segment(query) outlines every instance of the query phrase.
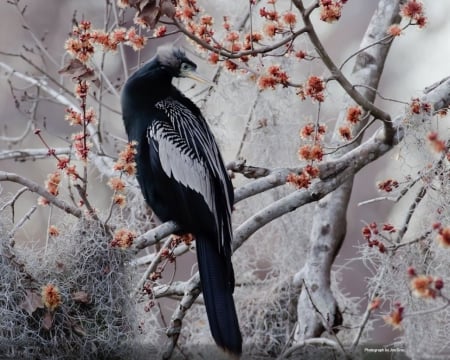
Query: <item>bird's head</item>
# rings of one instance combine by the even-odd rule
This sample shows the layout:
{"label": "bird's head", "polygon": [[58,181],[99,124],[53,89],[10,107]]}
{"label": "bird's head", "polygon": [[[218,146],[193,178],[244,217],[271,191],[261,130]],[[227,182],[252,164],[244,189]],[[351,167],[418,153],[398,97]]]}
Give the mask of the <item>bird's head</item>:
{"label": "bird's head", "polygon": [[156,57],[161,67],[168,71],[172,76],[177,77],[185,77],[193,79],[198,81],[203,82],[209,83],[209,81],[200,76],[196,71],[197,66],[194,62],[187,58],[185,52],[180,48],[176,47],[170,46],[162,46],[158,48],[157,52]]}

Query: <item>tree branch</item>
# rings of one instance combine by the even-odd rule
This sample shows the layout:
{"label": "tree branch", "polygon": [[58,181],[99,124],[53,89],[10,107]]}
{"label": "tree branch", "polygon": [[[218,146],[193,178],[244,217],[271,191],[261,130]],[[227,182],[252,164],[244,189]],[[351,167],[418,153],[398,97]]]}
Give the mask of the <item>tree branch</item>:
{"label": "tree branch", "polygon": [[[45,149],[28,149],[8,150],[0,151],[0,160],[4,160],[13,159],[17,161],[21,161],[41,159],[48,158],[49,156],[48,149],[44,148]],[[72,150],[68,147],[66,148],[54,148],[54,154],[57,155],[71,154]]]}
{"label": "tree branch", "polygon": [[28,188],[32,192],[36,193],[48,200],[52,204],[69,214],[73,215],[79,219],[82,215],[82,211],[70,205],[66,202],[58,198],[51,194],[41,186],[35,182],[17,174],[8,172],[0,171],[0,181],[8,181],[17,183],[22,185]]}
{"label": "tree branch", "polygon": [[308,29],[305,27],[293,32],[288,36],[285,37],[281,40],[275,43],[255,49],[239,51],[234,52],[222,47],[218,48],[199,38],[190,32],[178,21],[174,20],[173,23],[180,31],[190,39],[201,46],[203,48],[223,56],[228,59],[238,59],[242,57],[249,56],[254,56],[258,54],[266,54],[278,49],[291,42],[295,40],[299,36],[305,33]]}
{"label": "tree branch", "polygon": [[[395,128],[389,114],[374,106],[375,92],[364,88],[359,92],[334,63],[324,48],[314,29],[310,19],[306,14],[302,0],[293,0],[294,4],[301,12],[305,25],[309,28],[308,34],[326,67],[349,96],[344,99],[336,124],[336,129],[345,124],[347,108],[355,102],[376,118],[382,119],[384,127],[367,141],[360,146],[361,138],[347,146],[334,153],[331,159],[320,166],[320,179],[326,183],[331,179],[343,179],[336,187],[318,202],[314,212],[310,238],[311,246],[305,263],[294,278],[294,283],[301,288],[297,309],[299,323],[295,338],[295,342],[302,342],[306,339],[319,336],[327,329],[328,323],[337,324],[343,319],[331,289],[331,267],[346,235],[346,214],[353,184],[353,176],[364,166],[390,150],[402,132],[402,128]],[[354,83],[368,84],[372,88],[377,89],[390,43],[367,48],[366,44],[384,38],[390,25],[398,19],[399,1],[389,1],[381,0],[373,16],[360,46],[366,49],[358,54],[352,73]],[[313,301],[323,314],[327,314],[327,324],[315,313],[313,306]],[[303,283],[314,289],[312,301],[301,287]],[[355,127],[355,131],[361,131],[369,120],[368,116]],[[340,143],[336,130],[333,134],[333,142]]]}
{"label": "tree branch", "polygon": [[[307,29],[307,33],[311,41],[323,62],[329,70],[333,77],[353,100],[367,111],[369,111],[374,117],[383,121],[389,127],[391,123],[390,115],[377,107],[363,95],[357,91],[353,85],[340,70],[333,61],[324,47],[319,38],[309,17],[310,13],[307,13],[302,0],[293,0],[294,5],[298,8],[302,15],[303,20]],[[375,17],[371,18],[375,20]]]}

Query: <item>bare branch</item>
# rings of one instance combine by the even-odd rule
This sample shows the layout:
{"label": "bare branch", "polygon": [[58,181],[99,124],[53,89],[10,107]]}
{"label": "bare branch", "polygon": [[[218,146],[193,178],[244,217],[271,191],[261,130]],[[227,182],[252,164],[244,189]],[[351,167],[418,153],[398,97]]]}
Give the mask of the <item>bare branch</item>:
{"label": "bare branch", "polygon": [[28,190],[28,189],[29,188],[25,187],[23,188],[22,188],[14,195],[12,199],[7,202],[1,207],[0,208],[0,212],[4,211],[6,207],[11,206],[12,208],[12,221],[14,221],[14,207],[15,203],[18,199],[24,192]]}
{"label": "bare branch", "polygon": [[411,220],[417,208],[420,203],[424,198],[427,191],[427,190],[426,186],[422,186],[418,192],[414,200],[411,204],[406,214],[406,216],[402,226],[399,230],[398,232],[397,239],[397,243],[400,243],[408,229]]}
{"label": "bare branch", "polygon": [[153,287],[153,294],[155,298],[165,297],[172,296],[183,296],[185,293],[186,286],[186,282],[182,281],[177,281],[179,282],[173,282],[170,284],[156,285],[158,286]]}
{"label": "bare branch", "polygon": [[286,184],[286,179],[290,173],[298,173],[302,169],[295,169],[281,168],[279,169],[274,169],[270,171],[270,174],[262,178],[259,178],[235,190],[235,203],[236,203],[245,199],[273,188]]}
{"label": "bare branch", "polygon": [[[38,80],[32,77],[17,71],[7,64],[0,62],[0,68],[2,68],[12,76],[14,76],[40,88],[62,105],[72,108],[78,112],[82,112],[78,105],[73,102],[67,97],[61,93],[49,86],[45,80],[41,79]],[[90,152],[91,161],[102,174],[109,175],[113,166],[112,159],[104,156],[97,156],[94,152]],[[101,144],[98,132],[93,124],[88,124],[87,127],[91,139],[99,155],[103,153]]]}
{"label": "bare branch", "polygon": [[203,48],[216,53],[229,59],[238,59],[244,56],[253,56],[259,54],[266,54],[283,47],[283,46],[292,42],[299,36],[303,34],[309,30],[305,27],[293,32],[288,36],[285,37],[280,41],[273,44],[261,47],[262,48],[241,51],[233,52],[222,47],[218,49],[212,45],[209,44],[205,41],[199,38],[190,32],[178,21],[174,20],[173,24],[185,35],[190,39],[197,43]]}
{"label": "bare branch", "polygon": [[[333,154],[332,158],[320,166],[320,179],[326,183],[328,179],[341,180],[338,185],[318,202],[314,212],[310,238],[311,245],[304,266],[294,277],[294,282],[299,285],[304,281],[315,288],[313,299],[320,307],[322,313],[327,314],[331,323],[339,323],[341,316],[336,300],[331,290],[331,267],[346,235],[346,214],[353,184],[353,177],[361,168],[388,151],[403,137],[401,127],[394,127],[389,114],[374,106],[375,93],[363,88],[360,94],[338,68],[324,48],[314,29],[301,0],[292,1],[300,11],[305,24],[309,28],[308,34],[322,60],[334,78],[344,89],[349,97],[344,99],[335,127],[337,128],[345,123],[347,108],[355,102],[376,118],[383,120],[383,126],[367,141],[360,146],[361,138]],[[370,47],[358,54],[352,73],[352,80],[357,84],[367,84],[377,89],[390,43],[374,47]],[[389,26],[396,21],[399,8],[398,1],[387,1],[381,0],[372,18],[360,47],[384,37]],[[295,340],[300,343],[306,339],[318,336],[327,328],[312,310],[312,301],[301,290],[297,307],[299,327]],[[366,119],[355,127],[358,132],[365,128]],[[332,139],[339,143],[336,130]]]}
{"label": "bare branch", "polygon": [[351,351],[354,351],[358,345],[365,328],[369,320],[371,315],[375,309],[370,305],[372,305],[372,301],[377,297],[377,293],[379,290],[381,286],[381,282],[383,281],[384,275],[386,272],[386,266],[384,266],[381,273],[378,277],[378,281],[376,286],[372,294],[372,296],[370,296],[368,305],[366,310],[363,316],[357,332],[352,342]]}
{"label": "bare branch", "polygon": [[227,164],[226,168],[231,171],[235,173],[239,173],[248,178],[259,178],[264,177],[270,174],[271,172],[269,169],[265,168],[250,166],[246,165],[246,161],[244,160],[237,160]]}
{"label": "bare branch", "polygon": [[[129,265],[134,266],[146,265],[152,262],[157,255],[158,254],[152,253],[140,257],[136,259],[131,261]],[[192,249],[192,247],[185,244],[179,244],[172,252],[173,256],[176,257],[180,256]]]}
{"label": "bare branch", "polygon": [[387,247],[388,250],[395,252],[397,249],[417,243],[426,239],[432,234],[432,230],[428,230],[418,237],[412,240],[407,241],[398,243]]}
{"label": "bare branch", "polygon": [[384,196],[372,199],[371,199],[358,203],[358,206],[369,204],[374,202],[386,200],[396,202],[400,201],[414,186],[420,179],[420,177],[417,177],[416,179],[410,182],[407,186],[402,189],[398,195],[394,197],[392,196]]}
{"label": "bare branch", "polygon": [[19,1],[16,1],[14,4],[17,12],[21,20],[22,20],[23,28],[28,31],[28,32],[35,43],[37,47],[54,66],[59,67],[59,64],[55,59],[48,51],[46,47],[42,42],[37,36],[35,32],[31,27],[28,22],[27,22],[23,12],[20,8],[19,5]]}
{"label": "bare branch", "polygon": [[8,181],[17,183],[22,185],[28,188],[32,192],[36,193],[48,200],[49,202],[67,213],[79,218],[82,216],[82,211],[70,205],[64,201],[58,198],[51,194],[41,186],[35,182],[17,174],[8,172],[0,171],[0,181]]}
{"label": "bare branch", "polygon": [[[47,93],[59,103],[68,107],[71,107],[75,109],[79,110],[78,106],[61,93],[51,88],[45,80],[41,79],[38,80],[32,77],[17,71],[12,67],[4,62],[0,62],[0,67],[4,70],[9,74],[27,82],[31,84],[39,87]],[[16,56],[20,57],[26,60],[26,58],[19,55]]]}
{"label": "bare branch", "polygon": [[314,338],[308,339],[289,348],[277,359],[284,359],[288,358],[293,355],[298,351],[307,346],[315,345],[319,347],[327,347],[327,346],[335,349],[341,353],[342,353],[342,349],[341,347],[336,341],[329,339],[321,337],[322,338]]}
{"label": "bare branch", "polygon": [[[25,128],[22,133],[22,134],[19,135],[14,137],[10,136],[0,136],[0,141],[2,141],[7,142],[11,144],[15,144],[19,143],[25,139],[25,138],[30,132],[33,127],[33,122],[30,120],[28,120]],[[1,156],[1,151],[0,154]]]}
{"label": "bare branch", "polygon": [[27,212],[17,223],[14,227],[9,233],[9,236],[12,240],[14,235],[22,226],[23,226],[26,221],[30,220],[32,214],[36,211],[37,207],[36,205],[35,205],[31,207]]}
{"label": "bare branch", "polygon": [[438,297],[445,301],[444,302],[441,306],[439,306],[429,309],[421,311],[411,312],[405,314],[403,318],[410,317],[414,317],[427,315],[444,310],[445,309],[450,306],[450,299],[447,298],[443,296]]}
{"label": "bare branch", "polygon": [[153,245],[157,243],[162,239],[179,230],[178,226],[174,221],[170,221],[162,224],[158,226],[139,236],[134,242],[134,247],[137,249],[142,249],[149,246]]}
{"label": "bare branch", "polygon": [[171,324],[169,328],[166,332],[167,336],[171,339],[163,356],[163,359],[169,359],[171,356],[176,345],[178,341],[179,335],[181,330],[182,322],[187,312],[193,304],[200,293],[200,281],[199,274],[198,272],[192,276],[185,286],[185,290],[184,295],[179,304],[175,310],[171,318]]}
{"label": "bare branch", "polygon": [[[17,161],[24,161],[29,160],[44,159],[49,157],[49,153],[48,149],[44,148],[45,149],[28,149],[8,150],[0,151],[0,160],[4,160],[13,159]],[[67,155],[72,153],[72,149],[68,147],[66,148],[54,148],[54,155]]]}
{"label": "bare branch", "polygon": [[[120,42],[119,47],[120,56],[121,60],[123,69],[123,73],[125,77],[125,81],[129,76],[128,70],[128,66],[125,54],[124,45]],[[119,20],[118,14],[117,3],[113,1],[112,6],[114,17],[117,27],[120,25]]]}
{"label": "bare branch", "polygon": [[141,290],[148,278],[151,273],[156,271],[156,269],[162,258],[163,251],[167,249],[169,246],[171,242],[171,238],[169,237],[161,248],[157,254],[153,259],[151,263],[145,271],[141,278],[138,282],[132,294],[132,296],[136,296]]}
{"label": "bare branch", "polygon": [[387,129],[392,127],[390,115],[377,107],[364,96],[357,91],[353,85],[345,76],[339,68],[335,64],[322,44],[307,13],[302,0],[294,0],[293,3],[300,11],[307,30],[308,35],[316,50],[319,54],[322,60],[329,70],[334,78],[342,87],[353,100],[367,111],[369,111],[374,117],[383,121]]}

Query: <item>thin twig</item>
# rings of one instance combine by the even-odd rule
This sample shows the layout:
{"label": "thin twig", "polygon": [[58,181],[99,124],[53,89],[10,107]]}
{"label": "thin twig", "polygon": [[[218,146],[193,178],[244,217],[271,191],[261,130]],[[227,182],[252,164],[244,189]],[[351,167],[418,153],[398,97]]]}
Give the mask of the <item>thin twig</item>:
{"label": "thin twig", "polygon": [[15,206],[14,208],[15,203],[18,199],[24,192],[28,190],[28,188],[27,187],[23,187],[15,194],[11,200],[7,202],[1,207],[0,208],[0,212],[4,211],[5,208],[9,206],[11,206],[12,210],[12,222],[14,222],[15,212]]}
{"label": "thin twig", "polygon": [[17,223],[9,233],[9,237],[12,238],[17,231],[17,230],[21,228],[26,221],[30,220],[32,214],[36,211],[37,207],[37,205],[33,205],[27,212]]}
{"label": "thin twig", "polygon": [[420,203],[424,198],[427,191],[427,190],[426,186],[422,186],[419,190],[414,200],[411,204],[406,214],[406,216],[402,227],[399,229],[397,237],[397,243],[400,243],[408,229],[411,220],[413,215],[414,215],[415,211]]}
{"label": "thin twig", "polygon": [[404,187],[396,197],[390,196],[385,196],[367,200],[359,203],[356,205],[360,206],[369,204],[380,201],[386,200],[395,202],[399,202],[414,186],[420,179],[420,177],[418,177],[412,181],[407,185],[409,186]]}
{"label": "thin twig", "polygon": [[[73,91],[69,90],[62,84],[47,72],[37,65],[23,54],[19,54],[6,52],[0,50],[0,55],[2,55],[15,58],[19,58],[28,64],[37,71],[41,74],[45,76],[45,78],[55,85],[63,93],[57,93],[63,96],[70,96],[72,99],[74,96]],[[8,73],[13,73],[15,76],[17,71],[8,65],[4,63],[0,62],[0,66],[6,69]],[[120,116],[121,112],[105,104],[101,105],[113,113],[114,113]],[[64,103],[59,101],[62,98],[55,98],[51,93],[50,95],[56,99],[55,100],[61,104],[70,107]],[[97,103],[100,101],[91,94],[87,95]],[[50,87],[46,80],[42,79],[41,82],[44,85]],[[12,71],[8,71],[7,68],[12,69]],[[23,79],[29,81],[25,76]],[[78,107],[74,107],[75,110]],[[33,79],[35,78],[29,77]]]}
{"label": "thin twig", "polygon": [[315,47],[323,62],[331,73],[334,78],[354,101],[364,109],[372,114],[375,118],[383,121],[386,129],[388,129],[388,135],[393,135],[391,132],[393,125],[389,114],[379,108],[369,101],[357,91],[353,85],[345,76],[335,64],[325,49],[316,32],[308,13],[305,8],[302,0],[293,0],[294,5],[298,8],[301,13],[305,25],[306,31],[311,41]]}
{"label": "thin twig", "polygon": [[379,90],[371,86],[363,84],[355,84],[354,87],[356,88],[360,87],[363,88],[368,89],[373,92],[381,99],[386,101],[393,102],[405,105],[408,105],[408,102],[402,101],[400,100],[387,97],[381,94]]}
{"label": "thin twig", "polygon": [[415,317],[420,316],[427,315],[444,310],[445,309],[450,306],[450,299],[447,298],[443,296],[439,297],[442,298],[445,302],[443,305],[433,308],[421,311],[407,313],[403,316],[404,318],[409,317]]}
{"label": "thin twig", "polygon": [[[125,81],[129,77],[127,60],[125,55],[124,46],[122,42],[120,42],[119,45],[119,51],[124,75],[125,77]],[[113,13],[117,28],[118,27],[120,26],[119,21],[117,6],[116,1],[112,2]]]}
{"label": "thin twig", "polygon": [[103,80],[106,84],[112,94],[118,99],[120,99],[120,95],[118,91],[114,85],[111,82],[109,78],[105,73],[101,67],[95,61],[91,61],[92,64],[96,70],[100,75]]}
{"label": "thin twig", "polygon": [[375,309],[371,307],[371,304],[377,296],[386,272],[387,270],[387,265],[385,264],[382,269],[379,277],[378,275],[378,281],[371,297],[370,295],[368,306],[364,314],[360,324],[357,332],[352,342],[351,348],[350,352],[354,352],[360,340],[364,330],[369,320],[371,315]]}
{"label": "thin twig", "polygon": [[[134,267],[142,265],[146,265],[152,262],[157,254],[153,253],[151,253],[130,261],[130,265]],[[185,245],[187,244],[181,244],[172,250],[171,254],[176,257],[180,256],[187,252],[191,251],[192,247]]]}
{"label": "thin twig", "polygon": [[48,248],[50,235],[49,228],[50,230],[52,215],[53,211],[53,207],[50,207],[49,210],[47,225],[46,238],[45,242],[44,255],[44,259],[46,259]]}
{"label": "thin twig", "polygon": [[249,135],[250,131],[250,126],[252,119],[253,121],[254,112],[258,103],[260,96],[261,92],[262,91],[258,90],[256,95],[250,108],[250,109],[249,113],[247,117],[247,121],[243,132],[235,158],[238,159],[241,157],[241,153],[246,140]]}
{"label": "thin twig", "polygon": [[74,186],[77,190],[80,197],[83,203],[83,206],[85,206],[87,210],[94,220],[99,221],[100,221],[97,214],[95,209],[90,203],[90,202],[87,197],[87,192],[85,187],[80,185],[81,184],[74,184]]}
{"label": "thin twig", "polygon": [[137,284],[132,294],[133,299],[141,290],[143,286],[147,280],[150,274],[155,271],[162,258],[163,251],[168,248],[172,240],[170,236],[165,242],[146,270]]}
{"label": "thin twig", "polygon": [[[331,147],[327,146],[324,148],[329,149],[333,150],[331,151],[326,153],[326,155],[329,155],[338,151],[341,149],[353,144],[354,143],[360,140],[360,139],[364,134],[367,129],[375,122],[375,119],[371,119],[373,120],[367,122],[357,135],[353,137],[350,141],[346,142],[342,145],[335,147]],[[370,116],[370,113],[367,113],[367,116]]]}
{"label": "thin twig", "polygon": [[428,230],[418,237],[412,240],[404,242],[396,243],[398,244],[393,244],[392,246],[388,246],[387,249],[394,252],[400,248],[414,244],[424,240],[428,238],[428,236],[432,234],[432,230]]}
{"label": "thin twig", "polygon": [[307,28],[305,27],[294,32],[280,41],[270,45],[264,46],[260,48],[254,49],[235,52],[226,49],[222,47],[219,49],[199,38],[190,32],[178,21],[174,20],[172,24],[176,26],[182,33],[192,40],[197,43],[204,48],[208,50],[216,53],[228,59],[238,59],[244,56],[254,56],[258,54],[266,54],[279,48],[285,45],[294,40],[299,36],[307,32]]}
{"label": "thin twig", "polygon": [[48,51],[45,46],[39,38],[38,38],[33,30],[26,20],[26,19],[23,12],[19,7],[19,3],[17,0],[14,4],[17,11],[17,12],[22,20],[22,26],[24,29],[28,31],[39,50],[48,58],[53,65],[57,68],[59,67],[59,63],[56,60]]}
{"label": "thin twig", "polygon": [[[25,128],[21,134],[17,136],[13,137],[8,136],[0,135],[0,141],[8,142],[9,143],[13,145],[18,143],[22,142],[29,133],[30,133],[33,126],[31,125],[33,125],[31,120],[28,120]],[[0,154],[1,156],[1,151]]]}

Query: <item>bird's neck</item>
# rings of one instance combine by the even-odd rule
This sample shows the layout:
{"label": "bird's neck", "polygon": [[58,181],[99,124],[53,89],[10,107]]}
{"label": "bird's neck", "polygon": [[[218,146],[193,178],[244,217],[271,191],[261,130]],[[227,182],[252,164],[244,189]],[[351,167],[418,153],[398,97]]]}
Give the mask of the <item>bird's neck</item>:
{"label": "bird's neck", "polygon": [[168,97],[173,87],[172,82],[172,76],[164,72],[150,72],[142,75],[142,76],[134,78],[130,78],[126,84],[128,93],[135,98],[137,103],[142,103],[142,98],[146,98],[146,105],[149,101],[154,102],[158,101],[163,98]]}

